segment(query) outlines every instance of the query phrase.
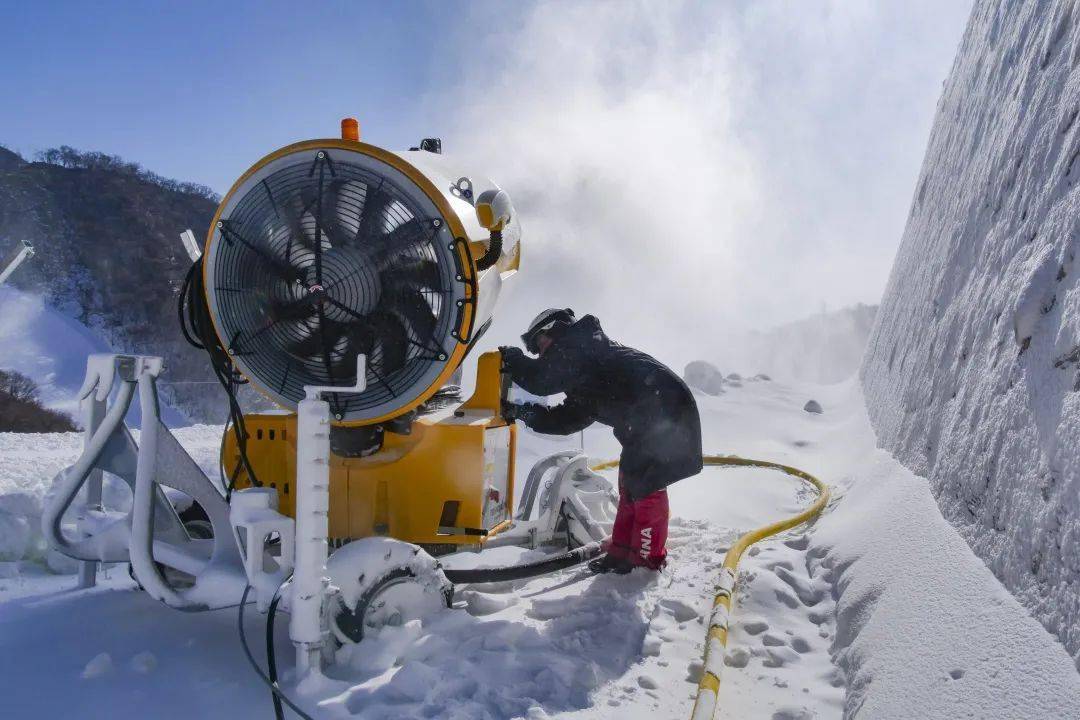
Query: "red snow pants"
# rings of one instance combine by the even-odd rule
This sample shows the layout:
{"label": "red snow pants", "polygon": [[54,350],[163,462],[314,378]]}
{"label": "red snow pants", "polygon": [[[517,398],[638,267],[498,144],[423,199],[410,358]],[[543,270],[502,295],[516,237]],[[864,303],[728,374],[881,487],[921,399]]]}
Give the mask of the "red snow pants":
{"label": "red snow pants", "polygon": [[620,470],[619,492],[620,497],[608,552],[614,557],[627,560],[633,564],[657,570],[664,565],[666,558],[666,543],[668,532],[669,508],[667,490],[659,490],[637,500],[631,500],[623,484]]}

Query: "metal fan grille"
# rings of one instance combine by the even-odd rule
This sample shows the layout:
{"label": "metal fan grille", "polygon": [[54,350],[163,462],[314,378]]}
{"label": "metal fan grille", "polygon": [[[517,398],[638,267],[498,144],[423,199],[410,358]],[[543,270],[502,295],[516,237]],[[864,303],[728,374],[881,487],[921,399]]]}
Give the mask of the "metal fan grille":
{"label": "metal fan grille", "polygon": [[207,290],[222,339],[244,372],[282,403],[292,407],[303,397],[305,385],[350,385],[355,382],[357,353],[367,354],[367,389],[363,394],[331,397],[332,413],[342,421],[369,419],[404,406],[427,388],[451,352],[455,301],[462,293],[443,220],[424,193],[396,170],[361,153],[328,149],[297,152],[273,163],[248,178],[221,215],[211,247]]}

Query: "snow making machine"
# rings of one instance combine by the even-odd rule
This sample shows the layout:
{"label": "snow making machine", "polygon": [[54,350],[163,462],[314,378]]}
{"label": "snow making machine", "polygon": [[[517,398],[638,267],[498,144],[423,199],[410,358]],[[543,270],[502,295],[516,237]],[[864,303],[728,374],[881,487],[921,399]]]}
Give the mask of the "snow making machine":
{"label": "snow making machine", "polygon": [[[502,285],[518,271],[521,249],[520,226],[509,196],[494,183],[443,155],[437,139],[405,152],[391,152],[359,141],[356,122],[345,120],[340,138],[303,141],[270,153],[244,173],[221,202],[182,293],[181,316],[185,334],[208,353],[228,396],[232,420],[222,440],[220,477],[207,477],[161,421],[156,383],[164,370],[161,358],[132,355],[91,356],[83,391],[86,444],[81,458],[58,477],[42,521],[52,548],[82,561],[84,583],[92,583],[95,563],[126,562],[143,590],[178,610],[230,607],[253,595],[260,610],[287,609],[299,673],[318,672],[339,644],[359,642],[370,629],[409,621],[452,605],[454,583],[502,580],[541,574],[596,556],[613,519],[615,495],[609,481],[589,470],[585,456],[572,450],[544,458],[529,471],[515,508],[516,427],[500,415],[509,388],[498,351],[479,355],[472,395],[463,401],[453,379],[491,322]],[[481,557],[456,570],[442,567],[440,556],[512,544],[540,550],[528,563],[495,568]],[[234,389],[247,381],[278,409],[260,413],[241,413]],[[131,503],[111,507],[103,486],[129,486]],[[136,396],[142,416],[138,440],[123,420]]]}

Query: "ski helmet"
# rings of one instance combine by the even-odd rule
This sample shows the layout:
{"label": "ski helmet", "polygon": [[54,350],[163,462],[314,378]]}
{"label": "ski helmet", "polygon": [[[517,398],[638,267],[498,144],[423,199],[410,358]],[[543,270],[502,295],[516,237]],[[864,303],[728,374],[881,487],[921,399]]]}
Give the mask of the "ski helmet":
{"label": "ski helmet", "polygon": [[572,309],[549,308],[537,315],[529,325],[527,330],[521,337],[526,349],[531,353],[538,354],[539,350],[538,340],[540,335],[557,326],[567,326],[575,322],[576,318]]}

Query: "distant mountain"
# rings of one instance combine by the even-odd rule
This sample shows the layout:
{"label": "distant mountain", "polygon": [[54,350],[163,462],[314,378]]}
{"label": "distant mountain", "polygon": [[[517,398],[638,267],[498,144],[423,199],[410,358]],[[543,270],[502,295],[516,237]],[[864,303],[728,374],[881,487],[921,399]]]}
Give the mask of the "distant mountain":
{"label": "distant mountain", "polygon": [[[81,323],[115,350],[164,356],[167,364],[162,391],[165,400],[194,421],[223,420],[225,405],[204,354],[186,344],[178,327],[176,304],[181,282],[190,265],[177,236],[188,227],[204,238],[219,198],[207,187],[165,179],[117,157],[63,147],[39,153],[37,161],[29,162],[17,154],[0,147],[0,254],[9,250],[20,240],[32,241],[37,253],[7,281],[21,290],[43,297],[48,306]],[[0,368],[4,362],[4,349],[0,348]]]}

